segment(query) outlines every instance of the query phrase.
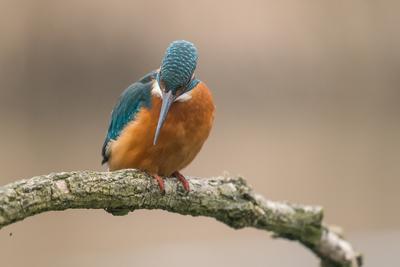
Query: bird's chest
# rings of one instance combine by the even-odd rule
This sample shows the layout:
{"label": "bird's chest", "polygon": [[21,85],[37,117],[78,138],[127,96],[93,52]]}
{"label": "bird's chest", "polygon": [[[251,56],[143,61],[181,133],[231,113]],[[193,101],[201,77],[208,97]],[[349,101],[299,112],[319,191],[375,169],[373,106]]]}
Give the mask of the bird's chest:
{"label": "bird's chest", "polygon": [[111,160],[119,165],[117,168],[138,168],[157,173],[168,175],[174,171],[182,169],[192,161],[209,135],[212,126],[214,115],[214,105],[210,94],[207,88],[194,89],[190,99],[184,102],[176,102],[172,104],[160,133],[157,143],[154,146],[153,142],[161,106],[161,99],[156,96],[152,96],[152,105],[151,109],[143,109],[137,114],[136,118],[123,132],[113,148],[114,159]]}
{"label": "bird's chest", "polygon": [[[198,146],[202,144],[207,137],[211,128],[213,117],[213,112],[203,103],[193,98],[183,102],[175,102],[171,107],[160,133],[158,141],[156,145],[151,144],[154,149],[164,154],[183,154],[185,155],[191,151],[196,150]],[[154,105],[151,112],[151,122],[149,126],[149,131],[152,142],[154,137],[156,126],[158,121],[161,102],[159,99],[154,99]]]}

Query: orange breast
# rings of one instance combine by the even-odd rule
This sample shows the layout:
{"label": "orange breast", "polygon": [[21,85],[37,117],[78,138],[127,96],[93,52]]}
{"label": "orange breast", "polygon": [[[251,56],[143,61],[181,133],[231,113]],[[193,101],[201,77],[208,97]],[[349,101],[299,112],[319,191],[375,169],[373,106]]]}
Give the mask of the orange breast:
{"label": "orange breast", "polygon": [[137,115],[134,121],[129,124],[122,132],[119,138],[112,144],[109,165],[110,170],[114,170],[128,168],[135,168],[143,170],[153,174],[158,174],[164,176],[169,176],[175,171],[179,171],[188,165],[198,153],[209,134],[213,123],[215,109],[210,91],[204,83],[200,82],[191,92],[191,98],[185,102],[174,102],[169,111],[165,122],[161,130],[157,144],[153,146],[153,141],[161,107],[161,99],[156,96],[152,96],[152,109],[143,108]]}

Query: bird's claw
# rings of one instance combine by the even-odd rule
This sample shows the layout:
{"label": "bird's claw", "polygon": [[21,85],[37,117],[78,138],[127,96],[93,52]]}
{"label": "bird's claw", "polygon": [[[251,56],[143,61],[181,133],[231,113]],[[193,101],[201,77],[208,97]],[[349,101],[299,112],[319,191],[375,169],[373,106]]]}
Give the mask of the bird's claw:
{"label": "bird's claw", "polygon": [[186,179],[179,171],[175,171],[172,175],[178,179],[182,184],[185,190],[185,191],[189,192],[190,190],[189,182]]}
{"label": "bird's claw", "polygon": [[159,186],[161,193],[163,193],[164,195],[165,191],[165,186],[163,178],[158,175],[154,174],[155,175],[152,175],[157,182]]}

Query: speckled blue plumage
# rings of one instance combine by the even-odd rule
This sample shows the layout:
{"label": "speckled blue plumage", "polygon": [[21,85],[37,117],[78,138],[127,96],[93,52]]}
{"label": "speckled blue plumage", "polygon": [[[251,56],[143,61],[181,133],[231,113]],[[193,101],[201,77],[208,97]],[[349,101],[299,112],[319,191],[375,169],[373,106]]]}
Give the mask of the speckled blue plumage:
{"label": "speckled blue plumage", "polygon": [[103,163],[107,162],[109,156],[107,150],[107,146],[111,140],[116,140],[122,131],[128,123],[134,119],[139,110],[143,107],[151,108],[151,94],[152,84],[157,74],[157,71],[152,71],[143,77],[138,81],[128,87],[121,95],[116,105],[113,110],[111,115],[111,119],[107,134],[102,148]]}
{"label": "speckled blue plumage", "polygon": [[166,91],[172,90],[174,92],[190,83],[192,76],[197,64],[198,56],[196,47],[190,42],[182,40],[178,40],[171,43],[167,49],[163,58],[158,79],[160,82],[160,80],[164,83]]}

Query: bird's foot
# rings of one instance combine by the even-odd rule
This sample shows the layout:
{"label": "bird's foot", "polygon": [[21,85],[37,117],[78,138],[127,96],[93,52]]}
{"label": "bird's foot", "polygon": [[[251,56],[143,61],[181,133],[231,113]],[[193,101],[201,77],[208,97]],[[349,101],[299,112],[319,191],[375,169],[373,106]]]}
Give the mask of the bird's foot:
{"label": "bird's foot", "polygon": [[184,188],[188,193],[190,190],[189,184],[185,177],[178,171],[176,171],[171,175],[177,178],[182,184]]}
{"label": "bird's foot", "polygon": [[155,174],[151,176],[153,176],[153,177],[157,182],[159,186],[161,192],[164,193],[165,193],[165,187],[163,178],[156,174]]}

